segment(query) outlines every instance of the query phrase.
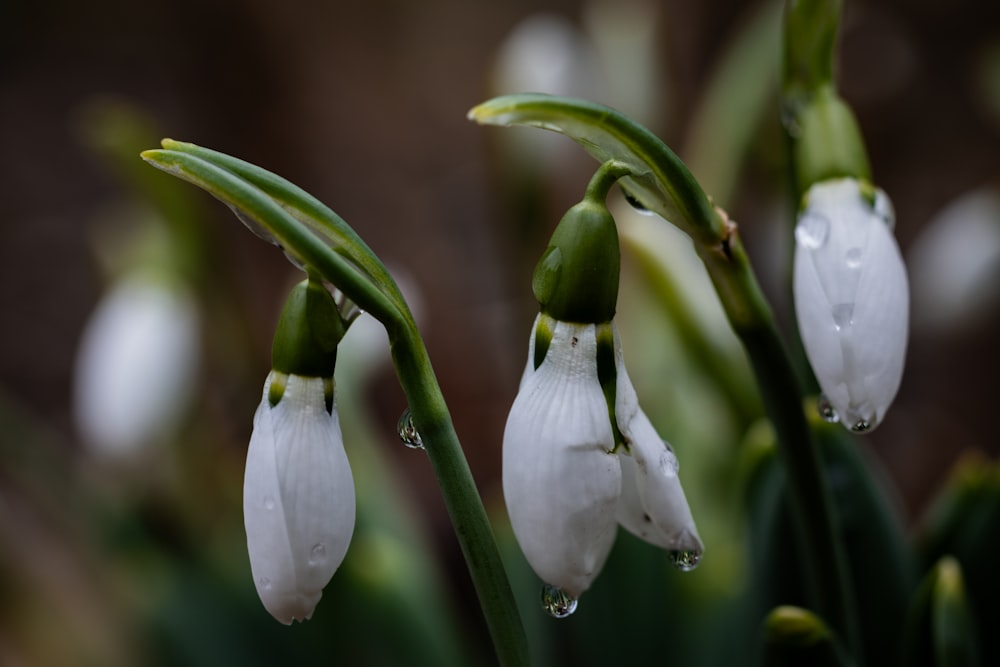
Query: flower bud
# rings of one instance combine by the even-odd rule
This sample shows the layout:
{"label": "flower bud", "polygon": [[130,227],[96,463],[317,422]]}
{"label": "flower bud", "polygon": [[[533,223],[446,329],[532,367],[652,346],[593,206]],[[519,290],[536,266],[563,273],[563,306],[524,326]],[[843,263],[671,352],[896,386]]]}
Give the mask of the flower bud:
{"label": "flower bud", "polygon": [[[265,384],[262,399],[254,418],[254,426],[247,455],[244,488],[244,518],[251,569],[259,596],[266,609],[279,621],[285,624],[310,618],[324,588],[343,560],[353,533],[355,518],[355,495],[352,475],[344,447],[333,392],[333,378],[305,377],[271,371]],[[271,391],[276,382],[283,384],[278,401],[272,403]]]}
{"label": "flower bud", "polygon": [[796,243],[793,284],[794,300],[800,335],[814,373],[823,393],[848,428],[861,433],[872,429],[881,422],[900,385],[906,349],[908,322],[908,288],[906,271],[892,231],[894,216],[886,194],[852,178],[815,183],[808,191],[795,230]]}

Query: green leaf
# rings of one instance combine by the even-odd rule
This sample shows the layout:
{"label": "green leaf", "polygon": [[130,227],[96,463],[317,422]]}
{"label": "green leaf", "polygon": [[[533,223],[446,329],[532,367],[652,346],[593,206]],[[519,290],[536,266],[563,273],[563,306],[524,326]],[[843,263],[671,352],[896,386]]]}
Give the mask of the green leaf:
{"label": "green leaf", "polygon": [[[922,560],[928,567],[947,556],[953,557],[960,566],[972,614],[982,628],[1000,627],[1000,579],[997,575],[997,555],[1000,551],[1000,464],[987,460],[980,453],[969,453],[958,462],[944,490],[934,504],[925,522],[925,529],[921,539]],[[997,664],[1000,659],[1000,642],[984,635],[981,648],[983,664]]]}
{"label": "green leaf", "polygon": [[774,609],[765,620],[761,664],[767,667],[796,667],[802,665],[808,665],[812,667],[848,667],[855,664],[836,637],[819,617],[804,609],[791,606],[782,606]]}
{"label": "green leaf", "polygon": [[920,667],[973,667],[980,664],[973,614],[967,600],[962,569],[957,560],[950,556],[945,556],[929,571],[917,592],[908,616],[904,647],[904,664]]}
{"label": "green leaf", "polygon": [[293,217],[326,242],[332,249],[348,258],[380,284],[391,286],[386,293],[400,310],[407,307],[392,278],[376,255],[350,225],[323,203],[301,188],[284,178],[253,164],[225,154],[190,143],[164,139],[162,143],[164,149],[187,154],[196,157],[238,176],[261,190]]}
{"label": "green leaf", "polygon": [[[837,425],[824,423],[817,418],[811,423],[820,447],[825,477],[829,480],[837,516],[837,524],[850,566],[851,593],[857,604],[857,617],[866,664],[894,664],[903,629],[902,624],[915,583],[913,557],[905,541],[897,506],[890,499],[885,478],[877,475],[875,465],[863,456],[853,438]],[[773,435],[768,427],[758,426],[751,432],[744,447],[742,470],[754,580],[748,595],[747,612],[753,618],[778,603],[806,604],[810,584],[799,564],[800,555],[795,544],[787,481],[777,459]]]}
{"label": "green leaf", "polygon": [[[163,149],[145,151],[140,156],[150,164],[199,187],[229,206],[251,230],[283,248],[295,262],[317,270],[363,309],[370,312],[385,324],[398,322],[402,311],[392,298],[387,295],[395,287],[394,283],[386,284],[375,281],[351,258],[337,252],[328,235],[317,233],[317,226],[305,224],[259,187],[221,166],[209,162],[189,152]],[[177,142],[166,140],[165,144],[177,146]]]}
{"label": "green leaf", "polygon": [[494,98],[473,108],[468,115],[471,120],[484,125],[514,126],[519,125],[541,128],[564,134],[573,139],[602,164],[612,160],[622,163],[631,173],[619,183],[629,198],[677,225],[698,241],[715,246],[726,236],[726,226],[688,169],[672,150],[649,130],[614,109],[583,100],[539,94],[517,94]]}

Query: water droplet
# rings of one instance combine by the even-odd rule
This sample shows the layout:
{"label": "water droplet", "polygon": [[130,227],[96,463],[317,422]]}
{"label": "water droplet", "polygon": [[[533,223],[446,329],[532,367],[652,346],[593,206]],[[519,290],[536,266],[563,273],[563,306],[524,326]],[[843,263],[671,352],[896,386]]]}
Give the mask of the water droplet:
{"label": "water droplet", "polygon": [[543,609],[551,616],[558,619],[566,618],[574,613],[578,605],[578,600],[569,595],[560,589],[549,584],[544,584],[541,593],[541,600]]}
{"label": "water droplet", "polygon": [[859,268],[862,264],[863,250],[859,247],[852,247],[847,252],[845,258],[846,264],[848,268],[855,269]]}
{"label": "water droplet", "polygon": [[838,331],[853,324],[853,315],[854,303],[841,303],[834,305],[832,313],[835,325]]}
{"label": "water droplet", "polygon": [[687,572],[695,569],[700,562],[702,556],[702,552],[698,550],[692,550],[688,551],[682,550],[668,552],[668,557],[672,565],[677,569],[683,572]]}
{"label": "water droplet", "polygon": [[398,433],[401,440],[404,445],[410,448],[423,450],[424,446],[420,435],[413,423],[410,409],[406,408],[402,414],[398,422]]}
{"label": "water droplet", "polygon": [[259,585],[260,589],[266,591],[271,589],[272,584],[270,579],[266,577],[262,577],[259,581]]}
{"label": "water droplet", "polygon": [[808,250],[816,250],[822,248],[825,244],[829,234],[830,224],[827,218],[819,214],[808,212],[799,219],[795,229],[795,237],[798,243]]}
{"label": "water droplet", "polygon": [[299,270],[306,271],[305,263],[292,254],[287,250],[283,250],[283,253],[288,261]]}
{"label": "water droplet", "polygon": [[874,212],[889,229],[893,232],[895,224],[895,214],[893,206],[888,196],[881,190],[877,188],[873,208]]}
{"label": "water droplet", "polygon": [[263,500],[263,505],[264,509],[269,510],[274,510],[276,505],[275,500],[272,496],[265,496]]}
{"label": "water droplet", "polygon": [[869,431],[874,428],[874,421],[862,418],[855,420],[851,427],[851,430],[857,433],[864,433]]}
{"label": "water droplet", "polygon": [[315,565],[323,563],[326,559],[327,553],[326,548],[322,543],[317,543],[312,548],[310,552],[309,561],[309,565]]}
{"label": "water droplet", "polygon": [[280,247],[279,243],[271,233],[265,227],[261,225],[241,210],[234,206],[228,206],[238,219],[256,236],[269,243]]}
{"label": "water droplet", "polygon": [[820,394],[817,400],[817,410],[821,418],[825,421],[831,423],[837,423],[839,420],[839,416],[829,399],[825,395]]}
{"label": "water droplet", "polygon": [[639,214],[651,216],[655,214],[649,208],[642,204],[636,196],[630,192],[623,190],[623,194],[628,204]]}

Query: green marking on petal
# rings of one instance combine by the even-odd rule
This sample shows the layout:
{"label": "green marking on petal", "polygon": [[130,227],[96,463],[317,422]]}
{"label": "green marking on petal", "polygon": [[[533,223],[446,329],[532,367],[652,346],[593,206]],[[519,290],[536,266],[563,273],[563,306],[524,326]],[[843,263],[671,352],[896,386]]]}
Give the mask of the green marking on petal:
{"label": "green marking on petal", "polygon": [[323,383],[325,406],[328,414],[332,415],[334,406],[334,382],[333,377],[323,377]]}
{"label": "green marking on petal", "polygon": [[268,391],[268,399],[269,405],[273,408],[277,406],[284,394],[288,379],[288,375],[284,373],[276,371],[272,371],[270,378],[270,383]]}
{"label": "green marking on petal", "polygon": [[598,377],[606,402],[614,439],[614,447],[615,451],[620,446],[628,447],[624,437],[619,428],[615,409],[617,397],[617,370],[614,340],[614,331],[610,321],[596,326],[596,339],[597,347],[596,356]]}
{"label": "green marking on petal", "polygon": [[539,368],[544,360],[552,340],[554,332],[555,320],[547,315],[541,314],[536,325],[534,335],[534,343],[533,364],[535,371]]}

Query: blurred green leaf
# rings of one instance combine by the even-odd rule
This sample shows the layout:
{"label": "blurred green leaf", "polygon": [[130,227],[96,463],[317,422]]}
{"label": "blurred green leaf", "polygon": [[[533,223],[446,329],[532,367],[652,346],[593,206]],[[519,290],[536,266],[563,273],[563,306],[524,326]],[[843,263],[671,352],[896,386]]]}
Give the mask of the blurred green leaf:
{"label": "blurred green leaf", "polygon": [[920,667],[973,667],[980,664],[975,625],[965,592],[962,569],[957,560],[946,555],[927,573],[916,594],[907,621],[907,629],[903,651],[904,664]]}
{"label": "blurred green leaf", "polygon": [[[893,664],[898,651],[905,611],[914,586],[914,567],[910,550],[904,539],[897,508],[889,499],[885,480],[876,474],[873,462],[865,460],[856,440],[836,425],[820,422],[817,418],[813,423],[837,512],[838,524],[848,557],[854,597],[857,603],[864,655],[866,664]],[[769,429],[758,427],[745,446],[743,473],[753,576],[748,592],[747,613],[760,615],[765,609],[781,604],[804,604],[808,586],[801,568],[797,566],[799,551],[794,542],[784,472],[779,465]]]}
{"label": "blurred green leaf", "polygon": [[798,667],[806,664],[812,667],[850,667],[856,664],[850,657],[835,636],[821,619],[807,610],[796,607],[783,606],[775,609],[768,615],[764,622],[761,664],[765,667]]}
{"label": "blurred green leaf", "polygon": [[700,186],[680,159],[652,132],[614,109],[588,101],[540,94],[518,94],[498,97],[487,101],[469,111],[469,118],[481,124],[507,126],[519,125],[542,128],[564,134],[573,139],[602,164],[610,160],[622,162],[631,172],[632,176],[621,179],[620,185],[631,200],[671,221],[697,240],[715,246],[724,235],[723,222],[712,208]]}
{"label": "blurred green leaf", "polygon": [[[1000,577],[997,572],[997,556],[1000,552],[1000,464],[989,460],[977,453],[969,453],[957,463],[948,483],[929,513],[924,525],[920,542],[922,560],[926,567],[946,556],[952,556],[960,566],[973,616],[983,629],[1000,627]],[[981,646],[983,664],[1000,664],[1000,640],[985,634]]]}

